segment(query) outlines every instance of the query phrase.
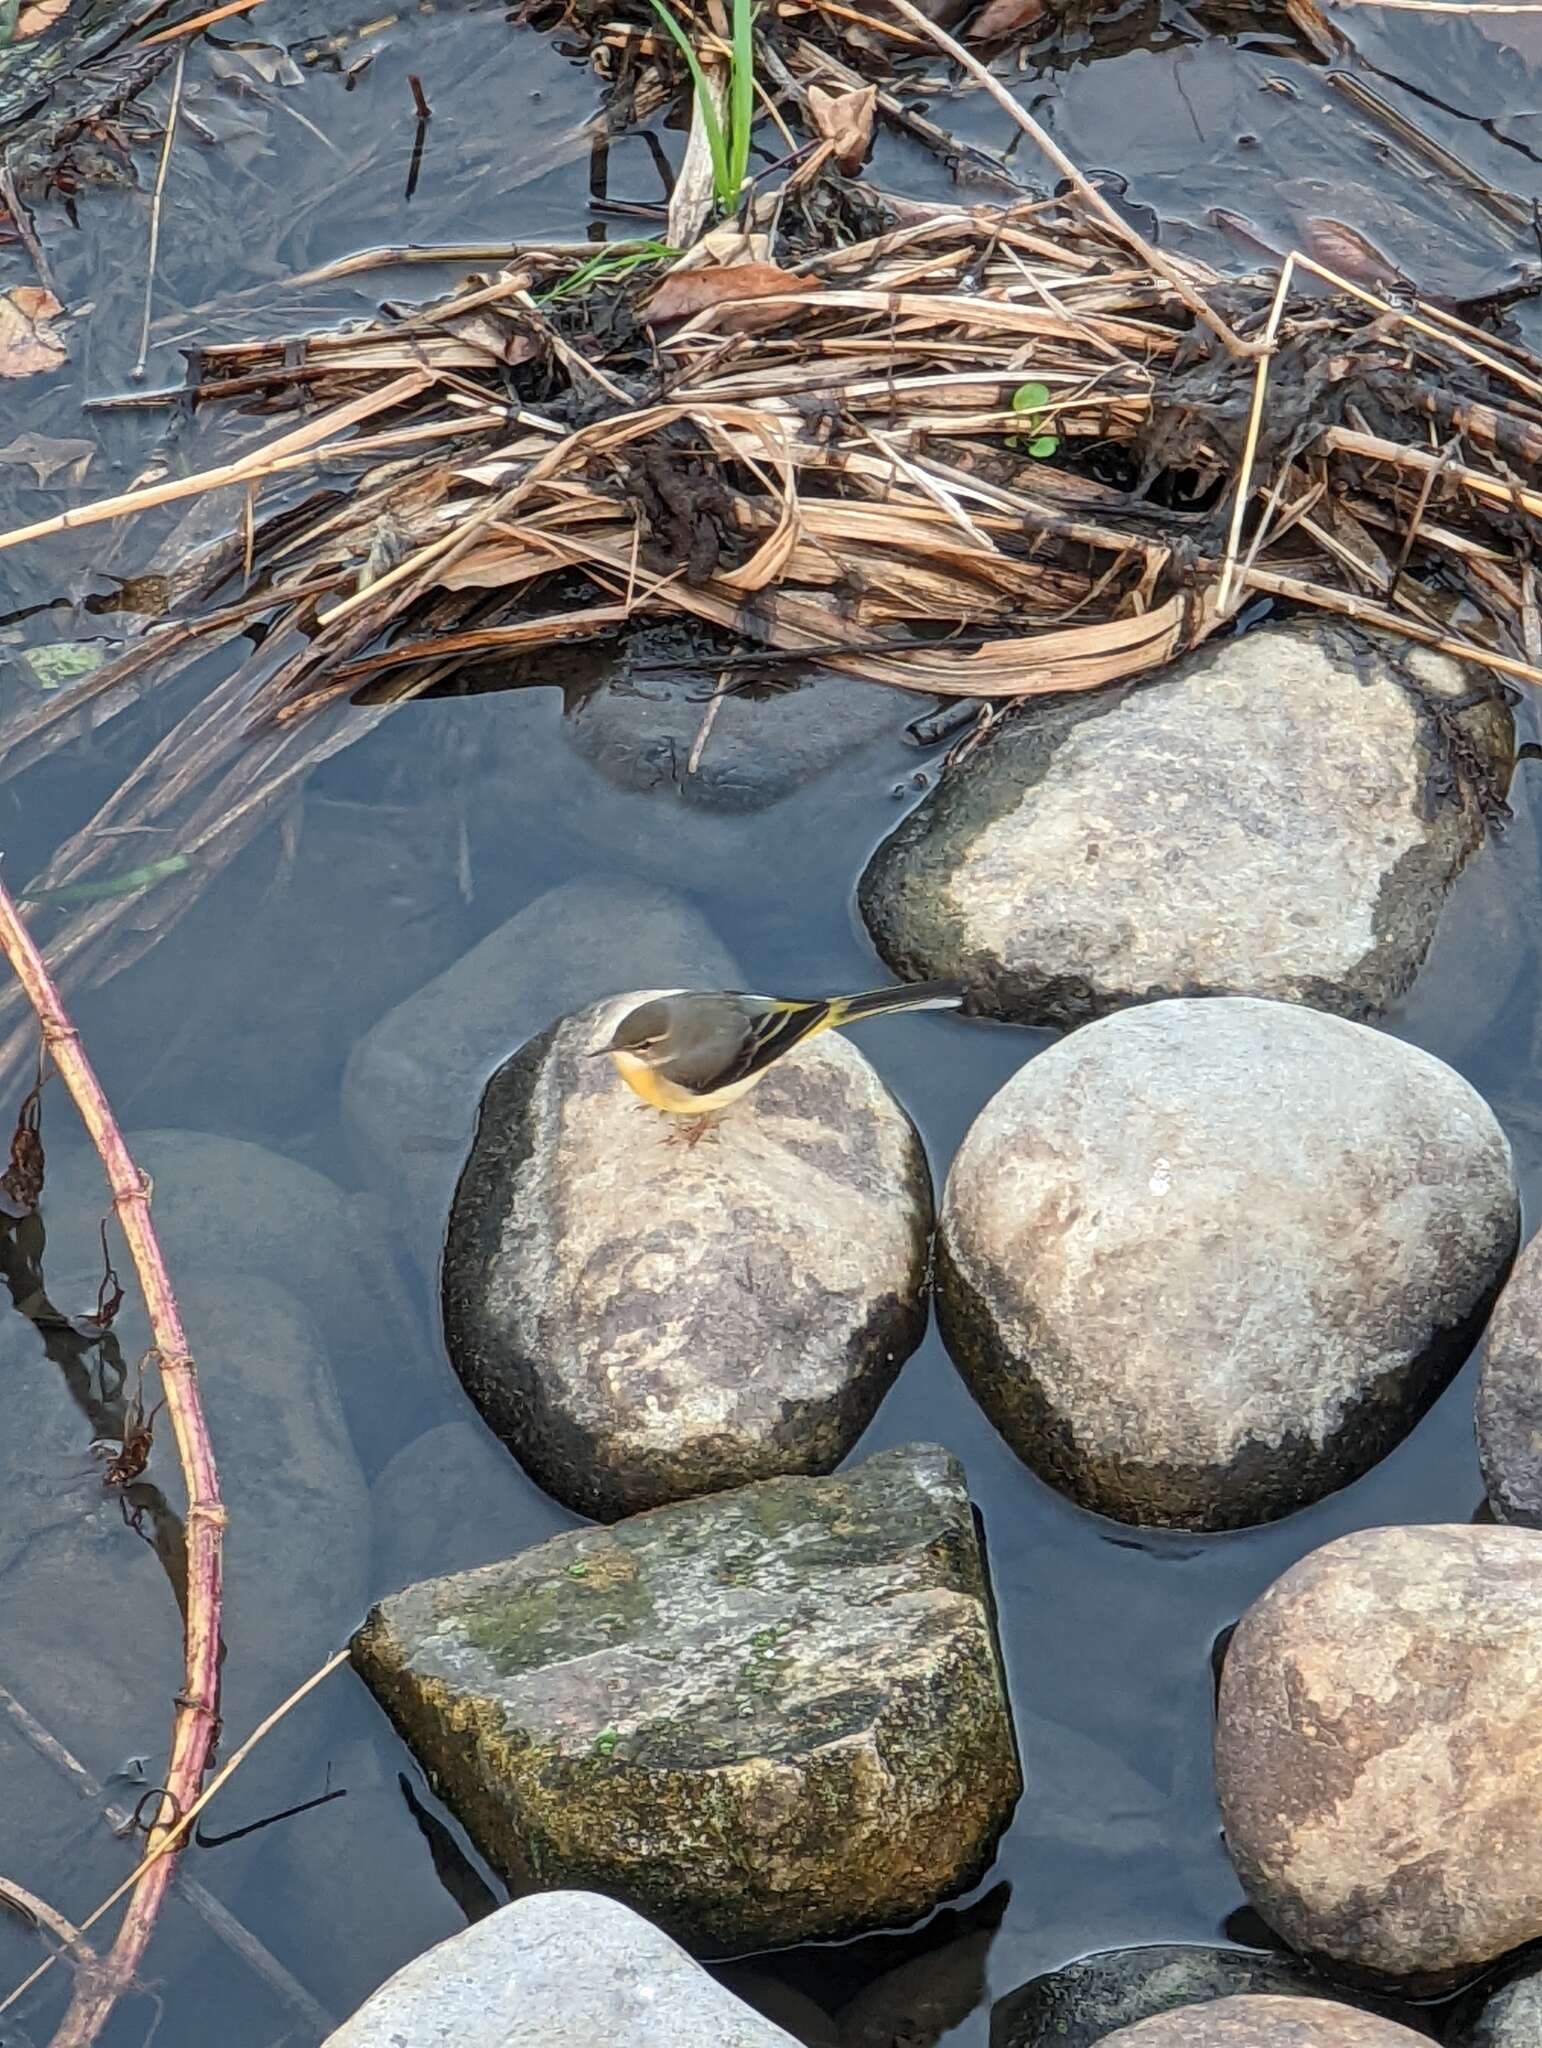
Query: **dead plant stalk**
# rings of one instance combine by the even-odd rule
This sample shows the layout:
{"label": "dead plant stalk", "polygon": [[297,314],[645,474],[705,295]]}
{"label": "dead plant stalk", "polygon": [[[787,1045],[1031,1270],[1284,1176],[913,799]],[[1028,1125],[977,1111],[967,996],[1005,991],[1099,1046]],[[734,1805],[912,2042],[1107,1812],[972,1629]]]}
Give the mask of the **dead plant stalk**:
{"label": "dead plant stalk", "polygon": [[151,1214],[147,1183],[128,1152],[114,1115],[37,947],[5,884],[0,880],[0,944],[37,1018],[47,1054],[69,1090],[103,1165],[122,1232],[138,1275],[187,1495],[186,1524],[187,1562],[183,1680],[176,1701],[162,1817],[149,1831],[150,1856],[111,1951],[99,1969],[83,1970],[50,2048],[83,2048],[97,2037],[117,1998],[133,1979],[145,1952],[175,1863],[172,1855],[156,1853],[171,1827],[196,1801],[216,1731],[224,1513],[194,1365]]}

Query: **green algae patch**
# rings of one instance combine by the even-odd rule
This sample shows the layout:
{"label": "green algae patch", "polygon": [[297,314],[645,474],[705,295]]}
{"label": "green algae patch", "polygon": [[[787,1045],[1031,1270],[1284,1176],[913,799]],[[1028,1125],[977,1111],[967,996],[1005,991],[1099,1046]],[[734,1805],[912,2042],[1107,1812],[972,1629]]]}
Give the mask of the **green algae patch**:
{"label": "green algae patch", "polygon": [[512,1881],[598,1889],[625,1900],[689,1944],[722,1952],[845,1935],[913,1918],[982,1874],[1022,1785],[963,1472],[947,1453],[924,1444],[887,1452],[838,1477],[776,1479],[558,1537],[498,1564],[411,1587],[375,1608],[353,1642],[355,1663],[484,1853]]}

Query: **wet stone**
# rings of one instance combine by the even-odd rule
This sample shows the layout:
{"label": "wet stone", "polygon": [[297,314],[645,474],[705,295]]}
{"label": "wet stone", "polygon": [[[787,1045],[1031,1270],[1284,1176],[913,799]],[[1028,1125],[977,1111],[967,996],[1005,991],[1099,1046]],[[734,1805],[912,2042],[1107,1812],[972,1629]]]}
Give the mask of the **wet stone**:
{"label": "wet stone", "polygon": [[659,1929],[611,1899],[580,1891],[555,1891],[519,1899],[435,1946],[394,1974],[323,2046],[329,2048],[495,2048],[526,2042],[545,2048],[728,2048],[799,2048],[796,2039],[728,1993]]}
{"label": "wet stone", "polygon": [[884,1452],[839,1478],[775,1480],[555,1538],[500,1564],[418,1585],[377,1605],[353,1642],[354,1661],[482,1852],[512,1883],[596,1886],[636,1907],[680,1939],[723,1955],[908,1921],[980,1875],[1021,1787],[971,1508],[959,1464],[937,1447],[922,1445]]}
{"label": "wet stone", "polygon": [[1337,627],[1313,624],[1212,641],[1147,686],[1112,697],[1105,693],[1020,712],[957,766],[876,853],[860,883],[860,909],[884,959],[905,976],[966,978],[982,1011],[1025,1022],[1067,1025],[1158,996],[1244,993],[1306,1003],[1353,1018],[1374,1017],[1409,986],[1429,946],[1448,886],[1483,838],[1485,804],[1504,792],[1513,755],[1513,722],[1497,697],[1447,710],[1442,700],[1464,700],[1473,680],[1454,664],[1423,651],[1398,650]]}
{"label": "wet stone", "polygon": [[1489,1501],[1498,1520],[1542,1529],[1542,1239],[1533,1239],[1521,1254],[1495,1308],[1487,1332],[1474,1402],[1480,1461]]}
{"label": "wet stone", "polygon": [[473,1130],[478,1098],[489,1075],[513,1050],[564,1012],[641,980],[667,978],[686,985],[735,986],[739,978],[730,957],[695,910],[666,890],[620,878],[570,882],[547,892],[488,935],[451,967],[385,1016],[356,1047],[345,1072],[342,1103],[345,1126],[366,1174],[388,1196],[425,1270],[437,1265],[446,1213]]}
{"label": "wet stone", "polygon": [[940,1320],[949,1349],[986,1412],[1023,1459],[1082,1504],[1125,1522],[1225,1529],[1277,1518],[1355,1479],[1402,1440],[1468,1353],[1514,1246],[1519,1212],[1508,1144],[1491,1112],[1466,1081],[1429,1055],[1361,1026],[1292,1005],[1237,999],[1167,1002],[1121,1013],[1075,1032],[1023,1067],[981,1111],[954,1160],[941,1204],[937,1259]]}
{"label": "wet stone", "polygon": [[[658,672],[634,671],[585,698],[565,721],[564,730],[573,748],[613,785],[627,790],[660,792],[696,808],[740,813],[765,808],[834,768],[854,752],[901,733],[918,708],[914,697],[854,678],[829,675],[769,686],[732,676],[719,702],[693,772],[690,764],[719,674],[711,665]],[[640,647],[635,658],[663,659],[663,653]]]}
{"label": "wet stone", "polygon": [[1231,1997],[1206,2005],[1187,2007],[1127,2026],[1105,2038],[1104,2048],[1416,2048],[1427,2038],[1401,2025],[1342,2005],[1318,2000],[1263,1995]]}
{"label": "wet stone", "polygon": [[1491,1984],[1480,1990],[1466,2010],[1472,2014],[1449,2035],[1453,2048],[1536,2048],[1542,2041],[1542,1969],[1534,1952],[1518,1971],[1511,1970],[1497,1987]]}
{"label": "wet stone", "polygon": [[1350,1995],[1319,1977],[1297,1958],[1264,1951],[1177,1944],[1160,1944],[1110,1950],[1088,1956],[1039,1977],[998,2001],[991,2015],[991,2048],[1093,2048],[1118,2030],[1157,2015],[1251,1994],[1343,2001]]}
{"label": "wet stone", "polygon": [[832,1032],[791,1052],[696,1145],[680,1144],[681,1124],[636,1099],[608,1059],[592,1057],[644,990],[579,1011],[527,1046],[489,1082],[471,1155],[454,1199],[443,1267],[444,1326],[451,1362],[479,1411],[541,1485],[565,1504],[602,1519],[777,1473],[829,1471],[851,1448],[924,1329],[932,1193],[924,1152],[909,1119],[856,1046]]}
{"label": "wet stone", "polygon": [[1542,1685],[1542,1536],[1520,1529],[1439,1526],[1372,1529],[1337,1539],[1291,1568],[1245,1613],[1230,1644],[1221,1679],[1216,1739],[1217,1787],[1229,1853],[1253,1906],[1290,1946],[1358,1978],[1418,1996],[1439,1994],[1542,1932],[1542,1749],[1536,1737]]}
{"label": "wet stone", "polygon": [[567,1526],[568,1515],[539,1493],[481,1422],[468,1415],[418,1435],[394,1455],[373,1483],[374,1535],[372,1589],[389,1593],[428,1573],[438,1575],[494,1562],[516,1547]]}

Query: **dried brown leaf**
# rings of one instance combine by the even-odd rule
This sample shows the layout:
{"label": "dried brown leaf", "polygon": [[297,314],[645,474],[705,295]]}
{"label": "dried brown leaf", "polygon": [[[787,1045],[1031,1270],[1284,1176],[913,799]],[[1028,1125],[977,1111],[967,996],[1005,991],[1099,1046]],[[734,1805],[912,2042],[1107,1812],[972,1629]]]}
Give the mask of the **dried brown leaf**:
{"label": "dried brown leaf", "polygon": [[1043,17],[1045,0],[989,0],[987,5],[968,30],[969,41],[990,42],[1016,33],[1033,25]]}
{"label": "dried brown leaf", "polygon": [[15,25],[13,41],[18,43],[36,37],[62,19],[68,10],[69,0],[31,0],[31,3],[21,8]]}
{"label": "dried brown leaf", "polygon": [[[658,324],[685,319],[723,303],[819,290],[817,279],[790,273],[773,264],[745,263],[726,268],[682,272],[666,277],[645,308],[648,322]],[[720,322],[726,332],[729,321]]]}
{"label": "dried brown leaf", "polygon": [[872,140],[876,106],[877,87],[871,84],[859,89],[836,94],[811,84],[807,89],[808,108],[817,135],[833,145],[836,163],[843,173],[854,176],[861,167]]}
{"label": "dried brown leaf", "polygon": [[0,295],[0,377],[21,378],[58,368],[66,359],[68,350],[51,328],[50,321],[64,309],[49,291],[37,286],[17,286]]}

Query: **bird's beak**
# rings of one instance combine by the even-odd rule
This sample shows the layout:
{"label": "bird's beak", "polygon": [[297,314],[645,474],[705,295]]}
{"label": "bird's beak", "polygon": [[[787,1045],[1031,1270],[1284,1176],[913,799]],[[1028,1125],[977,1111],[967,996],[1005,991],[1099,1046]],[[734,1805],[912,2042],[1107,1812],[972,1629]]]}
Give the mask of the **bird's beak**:
{"label": "bird's beak", "polygon": [[609,1053],[614,1049],[608,1043],[599,1047],[586,1050],[582,1056],[592,1058]]}

